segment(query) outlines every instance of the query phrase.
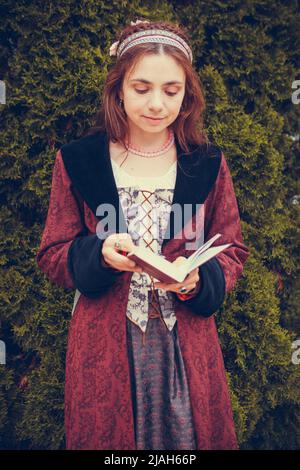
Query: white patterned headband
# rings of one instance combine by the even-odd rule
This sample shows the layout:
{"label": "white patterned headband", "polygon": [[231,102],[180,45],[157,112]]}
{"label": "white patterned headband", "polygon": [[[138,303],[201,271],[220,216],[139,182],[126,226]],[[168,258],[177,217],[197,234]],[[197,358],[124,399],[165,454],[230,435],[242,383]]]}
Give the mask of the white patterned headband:
{"label": "white patterned headband", "polygon": [[[145,43],[158,43],[171,45],[180,49],[190,59],[191,63],[193,59],[192,51],[186,42],[180,37],[176,34],[166,30],[158,29],[151,29],[149,30],[145,30],[134,33],[128,37],[119,44],[120,41],[114,42],[110,48],[110,56],[115,56],[116,54],[119,59],[128,49],[138,44]],[[139,19],[136,23],[131,22],[131,25],[141,23],[150,23],[147,21],[139,21]]]}

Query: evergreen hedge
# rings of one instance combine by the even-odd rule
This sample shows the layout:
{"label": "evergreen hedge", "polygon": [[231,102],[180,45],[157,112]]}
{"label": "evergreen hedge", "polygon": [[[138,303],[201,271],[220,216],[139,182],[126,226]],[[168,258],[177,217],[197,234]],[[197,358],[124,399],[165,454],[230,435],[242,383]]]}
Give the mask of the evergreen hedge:
{"label": "evergreen hedge", "polygon": [[299,449],[300,365],[292,363],[292,342],[300,337],[297,238],[298,234],[299,206],[291,202],[299,190],[296,180],[296,161],[299,154],[299,107],[291,102],[292,86],[299,70],[299,14],[296,1],[255,0],[251,2],[206,0],[192,1],[119,1],[69,0],[48,3],[41,0],[15,2],[4,0],[0,6],[0,78],[6,82],[7,96],[0,114],[1,155],[0,164],[1,232],[0,253],[0,306],[1,310],[0,339],[6,342],[7,365],[0,365],[0,449],[65,449],[63,420],[64,378],[66,343],[74,292],[52,285],[37,267],[35,259],[46,217],[51,185],[51,178],[56,151],[65,143],[80,136],[91,126],[100,102],[102,88],[107,71],[113,62],[107,53],[119,28],[139,18],[177,21],[186,27],[192,40],[195,67],[203,84],[207,101],[206,126],[210,139],[222,147],[232,173],[240,211],[244,239],[251,251],[242,276],[216,316],[231,392],[239,443],[244,449]]}

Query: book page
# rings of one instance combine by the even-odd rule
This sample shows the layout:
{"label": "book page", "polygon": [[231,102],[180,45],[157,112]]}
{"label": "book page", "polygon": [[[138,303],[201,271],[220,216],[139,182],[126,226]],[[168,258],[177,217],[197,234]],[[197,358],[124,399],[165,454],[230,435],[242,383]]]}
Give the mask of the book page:
{"label": "book page", "polygon": [[166,278],[170,278],[164,282],[181,282],[185,277],[187,273],[186,264],[176,266],[171,262],[166,259],[162,256],[158,254],[154,253],[150,250],[143,247],[139,247],[126,255],[131,259],[137,262],[141,266],[150,274],[156,278],[160,280],[159,273]]}
{"label": "book page", "polygon": [[222,235],[218,233],[219,234],[214,235],[211,239],[206,242],[200,247],[197,249],[195,253],[193,253],[188,259],[189,265],[190,267],[191,263],[194,263],[195,259],[198,259],[199,255],[207,249],[208,249],[211,244]]}
{"label": "book page", "polygon": [[216,247],[213,247],[208,249],[197,257],[192,263],[189,267],[188,273],[189,272],[190,272],[194,269],[200,266],[220,252],[224,250],[228,247],[232,245],[232,243],[228,243],[230,244],[221,245]]}

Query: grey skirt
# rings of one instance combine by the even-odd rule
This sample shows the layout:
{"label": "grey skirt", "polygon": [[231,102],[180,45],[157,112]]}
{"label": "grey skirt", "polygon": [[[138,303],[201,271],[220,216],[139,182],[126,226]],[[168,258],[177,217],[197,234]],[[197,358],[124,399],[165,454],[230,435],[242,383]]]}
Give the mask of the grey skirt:
{"label": "grey skirt", "polygon": [[153,310],[149,301],[149,316],[144,345],[142,332],[139,327],[126,318],[127,345],[131,384],[136,446],[137,450],[196,450],[196,442],[191,409],[187,379],[177,333],[177,321],[170,332],[162,320]]}

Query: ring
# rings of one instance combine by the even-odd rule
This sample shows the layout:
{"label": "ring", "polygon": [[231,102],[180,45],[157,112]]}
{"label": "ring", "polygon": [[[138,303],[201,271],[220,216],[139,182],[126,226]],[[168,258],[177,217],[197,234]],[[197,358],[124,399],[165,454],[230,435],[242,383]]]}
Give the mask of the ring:
{"label": "ring", "polygon": [[121,247],[121,245],[119,239],[117,239],[117,240],[114,244],[114,246],[118,249],[122,248]]}
{"label": "ring", "polygon": [[181,293],[186,293],[187,291],[188,290],[184,287],[180,288],[180,290]]}

